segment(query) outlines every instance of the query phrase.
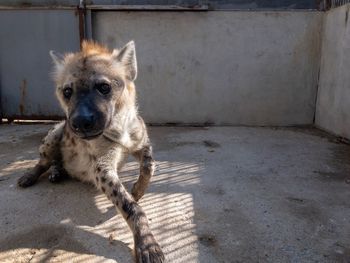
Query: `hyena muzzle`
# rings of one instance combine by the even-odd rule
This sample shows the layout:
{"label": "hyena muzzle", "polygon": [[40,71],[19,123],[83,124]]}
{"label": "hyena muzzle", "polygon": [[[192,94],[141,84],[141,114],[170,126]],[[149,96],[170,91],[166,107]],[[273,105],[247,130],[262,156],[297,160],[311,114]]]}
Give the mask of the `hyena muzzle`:
{"label": "hyena muzzle", "polygon": [[[93,42],[84,41],[80,52],[61,55],[54,52],[50,52],[55,65],[53,76],[56,84],[56,95],[66,115],[66,120],[58,124],[48,133],[39,149],[40,155],[40,160],[31,172],[21,177],[18,181],[18,186],[27,187],[34,184],[40,176],[51,167],[49,181],[56,182],[69,175],[84,181],[92,183],[108,197],[123,215],[133,233],[134,238],[136,262],[149,263],[156,263],[165,261],[162,251],[151,232],[146,215],[137,202],[144,194],[154,172],[155,164],[152,155],[152,149],[145,125],[137,111],[134,81],[137,74],[137,66],[134,42],[130,42],[120,50],[115,49],[111,51],[104,47]],[[140,164],[140,174],[129,195],[118,177],[118,172],[129,153],[135,156]]]}

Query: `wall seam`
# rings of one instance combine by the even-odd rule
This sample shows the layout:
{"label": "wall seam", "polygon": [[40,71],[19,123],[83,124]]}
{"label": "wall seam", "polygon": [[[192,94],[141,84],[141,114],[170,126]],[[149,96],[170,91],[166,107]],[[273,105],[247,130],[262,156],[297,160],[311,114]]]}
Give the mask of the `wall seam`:
{"label": "wall seam", "polygon": [[320,87],[321,68],[322,64],[323,52],[323,45],[324,45],[323,41],[324,31],[324,27],[326,16],[328,12],[329,11],[324,11],[322,17],[320,33],[320,41],[319,54],[318,73],[316,86],[316,90],[314,108],[313,125],[316,126],[316,119],[318,100],[319,96],[318,95]]}

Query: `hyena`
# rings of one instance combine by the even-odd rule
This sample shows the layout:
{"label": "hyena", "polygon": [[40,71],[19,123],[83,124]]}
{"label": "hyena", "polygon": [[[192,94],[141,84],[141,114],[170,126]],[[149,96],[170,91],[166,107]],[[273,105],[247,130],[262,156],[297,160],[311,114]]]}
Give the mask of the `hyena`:
{"label": "hyena", "polygon": [[[115,49],[111,51],[105,47],[90,41],[83,41],[81,52],[61,55],[51,50],[50,54],[54,62],[54,70],[53,75],[56,86],[56,95],[66,115],[66,120],[58,124],[48,133],[39,149],[40,159],[32,171],[18,179],[18,186],[25,187],[33,185],[43,173],[51,167],[50,181],[56,182],[61,180],[68,175],[93,184],[107,196],[122,214],[133,233],[134,239],[136,262],[149,263],[156,263],[165,261],[162,251],[150,230],[147,218],[142,208],[136,202],[143,196],[155,169],[155,162],[152,156],[152,149],[144,121],[139,115],[137,110],[135,88],[134,82],[137,75],[137,65],[134,41],[130,42],[120,50]],[[118,172],[129,154],[135,156],[140,164],[140,174],[137,181],[133,186],[131,194],[125,189],[118,176]]]}

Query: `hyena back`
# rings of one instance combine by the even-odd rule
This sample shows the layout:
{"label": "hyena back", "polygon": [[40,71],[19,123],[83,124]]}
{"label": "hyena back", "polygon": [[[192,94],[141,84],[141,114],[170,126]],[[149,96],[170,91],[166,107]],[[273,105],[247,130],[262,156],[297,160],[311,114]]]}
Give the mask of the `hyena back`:
{"label": "hyena back", "polygon": [[[164,262],[164,255],[150,230],[146,216],[144,212],[137,202],[143,195],[154,172],[155,167],[150,142],[144,122],[137,112],[134,81],[137,74],[136,56],[134,42],[129,42],[123,49],[110,51],[106,48],[95,43],[84,41],[81,52],[68,54],[62,56],[50,51],[55,65],[54,78],[56,85],[56,95],[66,115],[66,120],[58,124],[48,133],[39,149],[40,155],[40,160],[31,172],[21,177],[18,182],[19,186],[26,187],[35,183],[39,177],[51,167],[50,181],[57,182],[68,175],[93,184],[109,198],[121,213],[127,222],[134,235],[136,262],[149,263]],[[133,154],[140,163],[140,175],[132,190],[132,194],[128,193],[118,177],[118,171],[128,155]]]}

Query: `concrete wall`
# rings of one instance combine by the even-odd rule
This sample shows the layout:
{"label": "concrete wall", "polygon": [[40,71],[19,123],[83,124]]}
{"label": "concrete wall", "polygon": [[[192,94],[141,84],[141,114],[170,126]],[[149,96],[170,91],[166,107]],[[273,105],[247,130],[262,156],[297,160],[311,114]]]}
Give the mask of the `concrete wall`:
{"label": "concrete wall", "polygon": [[75,51],[79,50],[79,41],[78,18],[74,10],[0,10],[0,105],[2,109],[2,116],[13,118],[41,118],[41,119],[57,117],[64,115],[54,95],[54,84],[50,77],[50,73],[52,70],[52,60],[49,55],[49,50],[55,50],[60,52],[69,51]]}
{"label": "concrete wall", "polygon": [[316,125],[338,135],[350,138],[350,23],[349,14],[350,4],[331,10],[325,14],[321,64],[319,86],[316,113]]}
{"label": "concrete wall", "polygon": [[105,43],[111,47],[120,47],[132,38],[136,41],[139,69],[138,86],[140,110],[148,123],[205,123],[239,125],[287,125],[312,124],[315,111],[315,102],[319,67],[322,13],[316,12],[237,12],[219,11],[217,12],[98,12],[93,14],[93,34],[94,38]]}

